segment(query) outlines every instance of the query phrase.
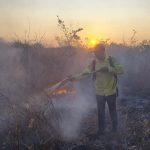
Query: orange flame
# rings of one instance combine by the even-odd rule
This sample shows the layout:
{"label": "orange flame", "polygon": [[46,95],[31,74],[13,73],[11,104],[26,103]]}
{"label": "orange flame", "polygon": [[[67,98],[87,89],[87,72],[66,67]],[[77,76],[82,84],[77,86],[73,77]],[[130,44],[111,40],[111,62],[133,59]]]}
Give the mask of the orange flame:
{"label": "orange flame", "polygon": [[60,95],[63,94],[67,94],[67,90],[65,89],[61,89],[57,91],[56,94]]}
{"label": "orange flame", "polygon": [[77,91],[66,89],[60,89],[56,91],[52,94],[55,95],[62,95],[71,94],[75,94],[76,92]]}

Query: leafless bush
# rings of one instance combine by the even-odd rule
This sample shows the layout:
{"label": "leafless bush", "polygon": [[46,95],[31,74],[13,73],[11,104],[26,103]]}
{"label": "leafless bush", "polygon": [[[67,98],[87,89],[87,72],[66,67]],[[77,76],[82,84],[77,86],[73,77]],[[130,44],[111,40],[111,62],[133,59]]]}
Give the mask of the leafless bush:
{"label": "leafless bush", "polygon": [[[3,142],[8,146],[15,150],[17,149],[19,150],[23,148],[24,147],[26,147],[26,149],[32,149],[34,150],[36,146],[37,147],[41,148],[47,144],[47,143],[51,142],[55,139],[56,140],[60,140],[59,129],[59,125],[61,117],[61,115],[55,109],[53,105],[52,99],[53,98],[44,93],[39,94],[41,95],[36,95],[32,97],[28,100],[28,102],[19,103],[15,103],[8,98],[2,94],[1,95],[1,99],[3,96],[3,101],[5,97],[5,108],[6,109],[8,110],[10,114],[9,118],[5,118],[0,120],[1,121],[5,124],[9,123],[5,129],[5,130],[1,131],[1,134],[7,134],[5,135],[5,139]],[[10,121],[13,120],[12,122]]]}
{"label": "leafless bush", "polygon": [[79,35],[78,34],[79,32],[83,30],[83,28],[79,28],[75,30],[71,29],[67,27],[66,26],[64,21],[59,18],[59,16],[57,16],[58,20],[58,25],[60,28],[63,34],[63,35],[62,37],[58,36],[56,38],[57,41],[60,46],[76,46],[81,44],[81,40],[80,42],[81,39]]}

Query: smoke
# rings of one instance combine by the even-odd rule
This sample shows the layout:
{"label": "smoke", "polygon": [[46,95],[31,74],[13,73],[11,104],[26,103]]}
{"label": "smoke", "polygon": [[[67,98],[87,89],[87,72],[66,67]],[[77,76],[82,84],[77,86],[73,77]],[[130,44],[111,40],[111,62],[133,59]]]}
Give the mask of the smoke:
{"label": "smoke", "polygon": [[21,54],[21,50],[16,48],[12,48],[10,44],[6,43],[0,42],[0,64],[1,68],[0,79],[1,87],[0,87],[4,92],[5,93],[10,93],[8,94],[12,96],[11,97],[20,93],[21,92],[20,89],[21,88],[24,86],[24,70],[21,63],[20,62],[20,57],[19,57]]}
{"label": "smoke", "polygon": [[[149,78],[150,72],[149,58],[150,54],[150,47],[148,46],[140,45],[136,47],[127,46],[123,45],[109,45],[107,48],[109,54],[107,55],[110,55],[116,58],[123,66],[124,70],[124,74],[119,76],[118,77],[119,97],[125,97],[127,96],[136,94],[141,95],[147,95],[149,90],[150,84],[149,80],[145,80]],[[67,114],[63,116],[61,127],[63,136],[70,139],[79,137],[79,136],[82,131],[80,130],[83,122],[90,112],[91,111],[96,108],[95,94],[94,89],[92,82],[90,78],[89,78],[77,84],[79,85],[74,88],[77,92],[76,97],[71,98],[74,100],[68,107],[68,105],[64,107],[68,109]],[[88,58],[79,60],[80,57],[75,58],[76,63],[75,67],[78,67],[80,71],[81,70],[89,63],[90,63],[91,59],[90,59],[92,56],[89,57]],[[78,64],[82,63],[84,62],[83,66],[81,68]],[[87,62],[83,61],[87,59]],[[70,66],[70,67],[74,70],[72,66]]]}
{"label": "smoke", "polygon": [[[23,143],[30,144],[36,141],[36,143],[44,143],[49,137],[53,137],[57,138],[59,134],[64,138],[70,139],[77,138],[80,132],[80,126],[83,120],[86,116],[90,109],[88,100],[82,92],[80,94],[77,92],[76,96],[72,95],[68,100],[65,98],[59,103],[54,101],[54,107],[52,103],[54,99],[49,96],[45,95],[44,90],[52,85],[56,82],[62,79],[66,76],[70,74],[76,73],[88,64],[88,60],[89,58],[88,54],[84,53],[72,48],[64,48],[52,49],[40,48],[29,47],[29,45],[24,45],[15,47],[10,43],[8,43],[0,40],[0,65],[1,69],[0,78],[0,110],[1,114],[0,121],[0,136],[8,135],[7,139],[13,139],[16,135],[18,133],[16,129],[20,130],[23,138]],[[80,86],[74,85],[76,92]],[[35,135],[37,131],[40,135]],[[80,65],[78,67],[77,61]],[[58,109],[58,105],[61,106]],[[61,114],[61,110],[63,113]]]}
{"label": "smoke", "polygon": [[120,45],[113,44],[108,46],[109,52],[109,54],[117,59],[123,66],[124,70],[124,74],[119,77],[119,81],[120,93],[122,96],[134,94],[141,95],[147,95],[149,92],[150,88],[150,83],[148,79],[149,79],[150,74],[149,55],[150,57],[150,45],[146,44],[147,45],[143,44],[135,46],[132,46]]}
{"label": "smoke", "polygon": [[[67,83],[64,88],[69,88],[76,92],[65,94],[67,95],[49,96],[45,95],[43,91],[58,81],[71,74],[76,74],[80,72],[91,62],[92,55],[82,50],[68,47],[56,48],[47,48],[23,47],[15,47],[11,44],[4,41],[0,41],[0,69],[1,67],[0,76],[0,111],[1,115],[0,120],[0,136],[4,136],[4,132],[8,133],[11,128],[14,129],[19,124],[21,130],[23,135],[23,141],[26,143],[38,142],[43,143],[49,139],[49,135],[52,138],[61,136],[63,139],[70,140],[78,138],[82,132],[81,128],[84,126],[84,121],[91,111],[96,108],[95,92],[91,76],[74,83]],[[141,50],[142,47],[132,47],[113,45],[109,45],[108,47],[110,55],[118,59],[124,67],[125,73],[120,77],[118,82],[120,91],[120,96],[124,96],[128,93],[143,92],[149,91],[150,82],[144,79],[148,79],[150,74],[150,67],[148,62],[150,53],[150,49],[149,46]],[[36,131],[37,135],[34,131]]]}
{"label": "smoke", "polygon": [[[74,87],[73,88],[76,92],[75,94],[71,95],[67,95],[59,99],[61,100],[57,101],[54,101],[55,107],[61,110],[62,110],[62,118],[60,126],[60,132],[64,139],[69,140],[75,139],[79,137],[80,133],[82,133],[81,128],[83,126],[85,126],[84,121],[88,116],[93,109],[94,108],[96,107],[96,102],[95,98],[94,89],[93,82],[92,84],[91,78],[86,78],[88,79],[84,79],[84,81],[80,81],[80,83],[77,83],[79,82],[73,84]],[[64,109],[65,111],[65,112],[63,111]],[[88,87],[90,88],[87,88]]]}
{"label": "smoke", "polygon": [[[21,50],[17,48],[13,48],[10,43],[6,43],[5,41],[0,41],[0,85],[0,115],[1,113],[0,122],[0,135],[1,137],[4,133],[6,131],[13,126],[14,126],[15,122],[15,120],[14,116],[16,113],[17,112],[11,113],[12,110],[15,110],[17,105],[21,105],[19,104],[19,100],[21,104],[21,99],[25,98],[22,96],[24,92],[25,77],[24,70],[20,62],[20,60]],[[18,110],[19,111],[20,111],[19,107]]]}

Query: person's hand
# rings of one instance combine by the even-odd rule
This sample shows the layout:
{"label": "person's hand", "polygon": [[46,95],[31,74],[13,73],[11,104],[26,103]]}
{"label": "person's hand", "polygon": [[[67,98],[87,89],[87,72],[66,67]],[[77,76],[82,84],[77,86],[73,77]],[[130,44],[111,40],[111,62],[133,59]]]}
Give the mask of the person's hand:
{"label": "person's hand", "polygon": [[102,67],[102,68],[98,70],[98,72],[102,72],[105,73],[109,72],[109,68],[107,67]]}

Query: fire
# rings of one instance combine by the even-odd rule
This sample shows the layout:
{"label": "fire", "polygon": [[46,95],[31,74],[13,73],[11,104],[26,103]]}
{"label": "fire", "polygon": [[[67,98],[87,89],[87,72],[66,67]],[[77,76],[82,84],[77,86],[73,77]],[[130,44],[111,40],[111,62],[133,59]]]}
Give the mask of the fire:
{"label": "fire", "polygon": [[76,91],[68,89],[64,89],[66,88],[62,89],[59,89],[54,92],[53,95],[62,95],[71,94],[75,94],[76,92]]}
{"label": "fire", "polygon": [[57,91],[56,90],[56,94],[60,95],[65,94],[67,94],[67,90],[65,89],[61,89]]}

